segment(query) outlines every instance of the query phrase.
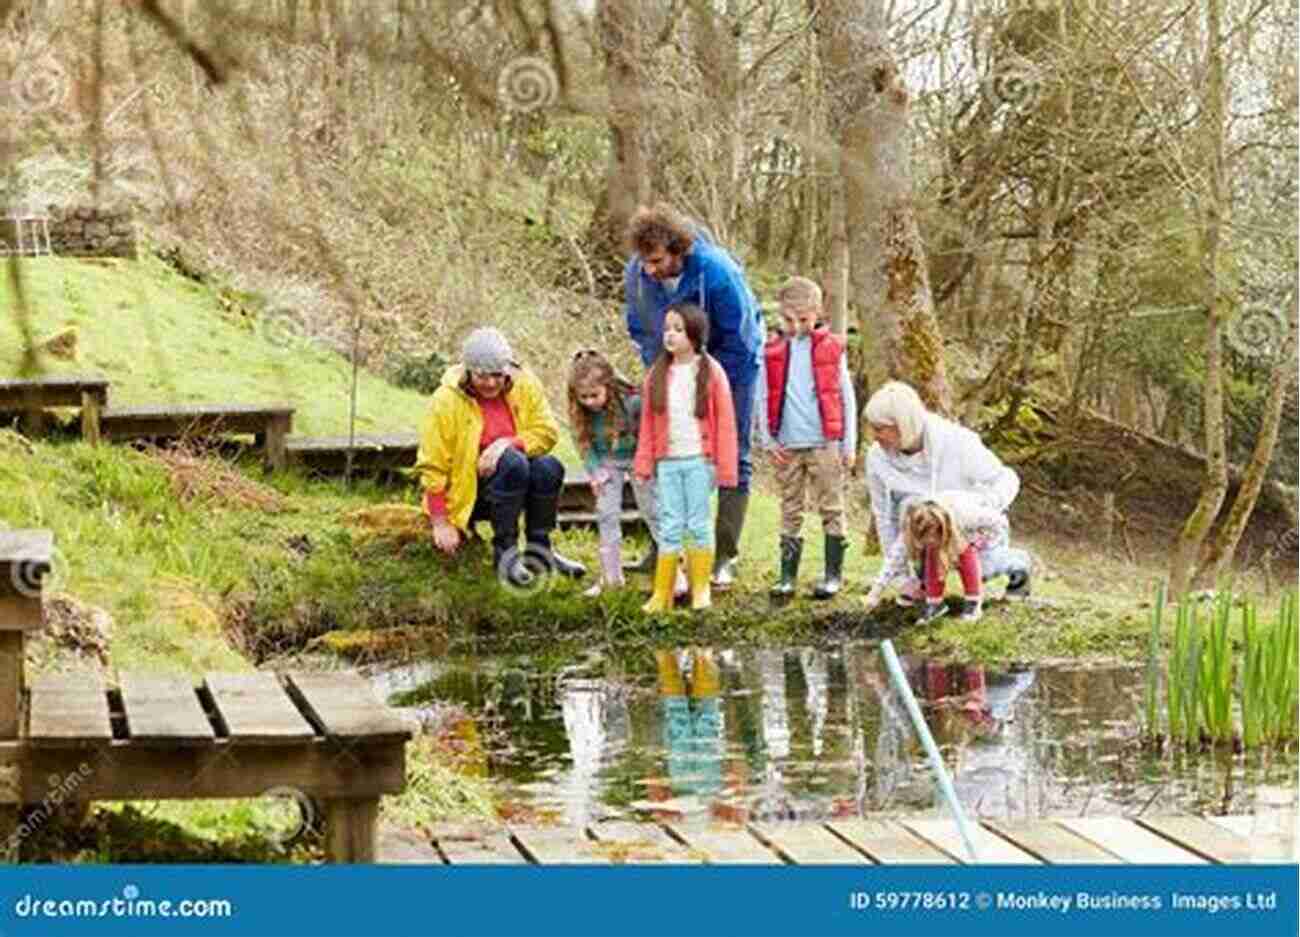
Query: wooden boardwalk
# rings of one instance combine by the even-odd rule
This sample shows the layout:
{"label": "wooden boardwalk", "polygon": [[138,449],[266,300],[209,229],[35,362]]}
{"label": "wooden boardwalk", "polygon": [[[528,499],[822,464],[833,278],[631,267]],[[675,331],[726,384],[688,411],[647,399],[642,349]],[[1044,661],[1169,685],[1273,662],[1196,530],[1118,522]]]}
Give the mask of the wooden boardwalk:
{"label": "wooden boardwalk", "polygon": [[[452,864],[696,864],[971,864],[955,824],[948,819],[849,819],[818,823],[761,823],[693,826],[664,822],[605,821],[584,827],[505,827],[488,830],[448,829],[434,831],[432,860]],[[971,823],[979,864],[1166,864],[1249,863],[1252,859],[1248,835],[1251,817],[1175,817],[1133,819],[1109,817]]]}

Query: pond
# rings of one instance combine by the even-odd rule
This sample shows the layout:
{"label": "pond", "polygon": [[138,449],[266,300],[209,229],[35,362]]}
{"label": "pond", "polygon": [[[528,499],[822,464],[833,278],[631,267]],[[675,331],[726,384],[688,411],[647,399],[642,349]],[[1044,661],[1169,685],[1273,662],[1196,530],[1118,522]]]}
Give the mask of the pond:
{"label": "pond", "polygon": [[[820,820],[854,816],[936,816],[946,814],[917,736],[890,685],[876,644],[857,643],[827,648],[647,648],[641,660],[617,664],[596,652],[543,673],[529,668],[526,659],[446,660],[373,673],[374,684],[393,705],[460,704],[473,718],[491,776],[508,808],[536,821],[579,825],[614,817],[657,817],[688,825],[716,821]],[[1056,663],[1004,670],[904,657],[905,671],[969,816],[1003,820],[1074,816],[1204,814],[1251,814],[1260,790],[1295,797],[1296,749],[1233,755],[1225,751],[1152,753],[1139,739],[1143,668]]]}

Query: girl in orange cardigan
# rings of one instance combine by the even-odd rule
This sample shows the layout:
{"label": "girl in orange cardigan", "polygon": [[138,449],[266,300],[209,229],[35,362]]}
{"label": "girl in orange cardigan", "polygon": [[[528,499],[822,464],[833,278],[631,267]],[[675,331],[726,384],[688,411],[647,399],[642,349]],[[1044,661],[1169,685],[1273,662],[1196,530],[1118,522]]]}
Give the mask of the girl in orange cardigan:
{"label": "girl in orange cardigan", "polygon": [[694,609],[708,608],[711,604],[710,585],[713,557],[713,528],[710,515],[710,497],[715,487],[737,486],[738,434],[728,378],[722,368],[706,351],[708,319],[696,305],[676,303],[666,311],[664,321],[664,346],[646,378],[634,472],[642,481],[654,478],[658,516],[659,553],[654,577],[654,592],[642,610],[653,613],[672,608],[675,570],[687,535],[694,543],[685,549]]}

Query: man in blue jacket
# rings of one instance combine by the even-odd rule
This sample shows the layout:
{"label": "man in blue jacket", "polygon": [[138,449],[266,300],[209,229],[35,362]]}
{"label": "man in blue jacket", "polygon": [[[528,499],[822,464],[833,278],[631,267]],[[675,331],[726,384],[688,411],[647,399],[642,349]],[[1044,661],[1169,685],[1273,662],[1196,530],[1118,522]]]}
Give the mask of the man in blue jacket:
{"label": "man in blue jacket", "polygon": [[[638,345],[644,366],[650,366],[663,347],[662,327],[666,308],[676,302],[689,302],[701,308],[709,318],[708,351],[724,368],[731,386],[738,432],[739,482],[736,488],[720,488],[715,533],[716,554],[712,586],[724,591],[734,582],[736,558],[748,503],[752,467],[750,445],[754,401],[764,337],[764,328],[760,307],[737,260],[711,239],[703,227],[690,222],[668,205],[640,208],[630,221],[628,239],[634,252],[624,272],[625,316],[630,337]],[[650,554],[635,568],[642,569],[655,560]]]}

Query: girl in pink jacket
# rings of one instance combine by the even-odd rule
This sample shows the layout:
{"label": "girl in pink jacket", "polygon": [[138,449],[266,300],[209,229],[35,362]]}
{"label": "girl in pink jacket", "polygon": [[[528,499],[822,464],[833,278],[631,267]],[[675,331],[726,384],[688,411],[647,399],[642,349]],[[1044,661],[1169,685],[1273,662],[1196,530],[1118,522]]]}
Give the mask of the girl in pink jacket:
{"label": "girl in pink jacket", "polygon": [[672,608],[673,583],[680,552],[685,549],[694,609],[709,608],[714,543],[709,500],[715,487],[736,487],[738,458],[735,416],[728,378],[722,368],[706,351],[708,320],[699,308],[690,304],[674,304],[665,312],[663,348],[645,380],[638,445],[634,461],[634,473],[642,480],[654,479],[658,518],[659,551],[654,578],[654,592],[642,610],[653,613]]}

